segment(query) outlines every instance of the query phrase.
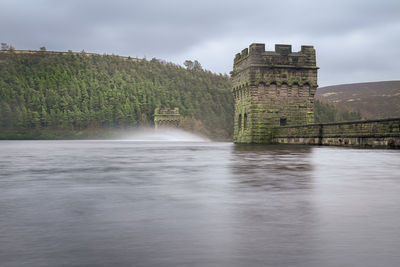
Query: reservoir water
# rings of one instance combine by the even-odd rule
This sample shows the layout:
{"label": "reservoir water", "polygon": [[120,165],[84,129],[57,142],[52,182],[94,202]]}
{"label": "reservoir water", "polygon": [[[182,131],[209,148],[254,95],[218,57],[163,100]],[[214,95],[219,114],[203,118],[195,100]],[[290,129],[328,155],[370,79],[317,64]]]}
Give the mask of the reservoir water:
{"label": "reservoir water", "polygon": [[363,266],[400,266],[400,151],[301,146],[240,146],[229,143],[158,140],[128,140],[110,141],[0,141],[0,266],[191,266],[195,267],[212,266]]}

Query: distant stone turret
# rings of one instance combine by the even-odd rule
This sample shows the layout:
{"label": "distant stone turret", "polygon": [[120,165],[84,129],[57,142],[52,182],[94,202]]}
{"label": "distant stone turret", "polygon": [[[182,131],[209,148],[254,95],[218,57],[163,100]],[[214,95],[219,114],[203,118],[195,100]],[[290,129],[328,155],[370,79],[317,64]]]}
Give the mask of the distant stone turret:
{"label": "distant stone turret", "polygon": [[161,128],[174,128],[179,126],[180,120],[179,108],[175,107],[174,109],[164,109],[156,108],[154,113],[154,117],[155,129]]}
{"label": "distant stone turret", "polygon": [[292,52],[292,45],[275,44],[275,51],[265,51],[265,45],[255,43],[244,49],[235,56],[232,74],[232,90],[235,102],[234,133],[234,143],[269,143],[272,139],[272,129],[277,126],[292,125],[301,125],[314,122],[314,97],[317,87],[317,71],[315,49],[311,46],[302,46],[300,52]]}

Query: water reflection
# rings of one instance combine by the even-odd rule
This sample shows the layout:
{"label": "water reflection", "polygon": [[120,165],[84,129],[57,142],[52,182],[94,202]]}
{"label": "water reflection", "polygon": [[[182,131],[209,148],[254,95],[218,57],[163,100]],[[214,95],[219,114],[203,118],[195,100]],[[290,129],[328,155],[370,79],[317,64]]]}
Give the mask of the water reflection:
{"label": "water reflection", "polygon": [[312,243],[307,241],[314,239],[314,233],[312,227],[316,221],[314,209],[310,196],[312,192],[312,174],[313,168],[311,160],[312,148],[304,146],[244,145],[235,145],[232,151],[231,170],[231,178],[235,183],[233,195],[238,201],[233,212],[233,219],[237,224],[235,240],[237,255],[242,257],[241,265],[258,266],[309,266],[314,256],[315,249]]}
{"label": "water reflection", "polygon": [[305,189],[310,188],[311,182],[311,175],[313,168],[311,160],[312,147],[304,146],[248,145],[236,145],[233,150],[231,168],[235,178],[239,183],[254,187],[260,187],[260,189],[267,191],[275,191],[288,190]]}

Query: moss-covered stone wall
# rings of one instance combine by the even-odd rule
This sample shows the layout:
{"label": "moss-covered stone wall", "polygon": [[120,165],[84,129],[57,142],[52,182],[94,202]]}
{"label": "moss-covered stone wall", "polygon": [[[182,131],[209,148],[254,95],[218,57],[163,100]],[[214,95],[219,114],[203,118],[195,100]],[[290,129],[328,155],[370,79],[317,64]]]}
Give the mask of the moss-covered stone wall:
{"label": "moss-covered stone wall", "polygon": [[372,120],[350,122],[306,125],[277,127],[273,129],[273,142],[276,143],[288,144],[327,145],[342,146],[365,147],[377,147],[400,148],[400,118],[396,118],[394,119]]}

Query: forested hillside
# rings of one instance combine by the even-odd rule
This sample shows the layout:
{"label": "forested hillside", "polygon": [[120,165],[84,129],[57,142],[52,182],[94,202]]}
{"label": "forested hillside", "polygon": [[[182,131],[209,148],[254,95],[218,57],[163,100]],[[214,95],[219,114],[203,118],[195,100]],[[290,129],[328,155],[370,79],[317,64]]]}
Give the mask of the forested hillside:
{"label": "forested hillside", "polygon": [[38,138],[69,137],[84,137],[103,129],[123,129],[142,126],[150,126],[153,122],[153,112],[156,107],[178,107],[183,118],[182,127],[217,139],[230,138],[233,128],[233,101],[231,96],[229,76],[217,75],[198,67],[189,69],[155,59],[150,60],[125,58],[112,55],[100,55],[68,52],[64,53],[38,52],[0,51],[0,134],[3,138],[22,137],[31,138],[33,132]]}

